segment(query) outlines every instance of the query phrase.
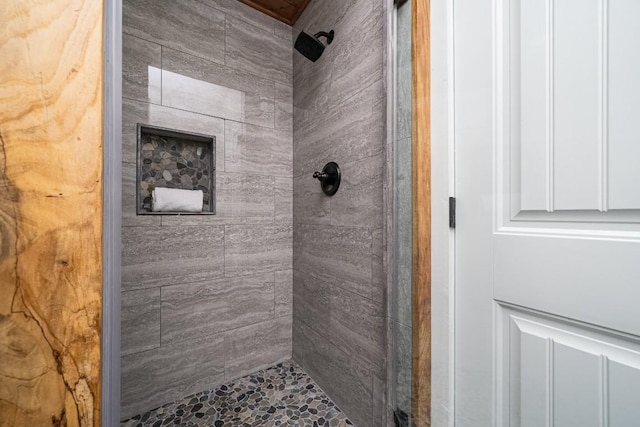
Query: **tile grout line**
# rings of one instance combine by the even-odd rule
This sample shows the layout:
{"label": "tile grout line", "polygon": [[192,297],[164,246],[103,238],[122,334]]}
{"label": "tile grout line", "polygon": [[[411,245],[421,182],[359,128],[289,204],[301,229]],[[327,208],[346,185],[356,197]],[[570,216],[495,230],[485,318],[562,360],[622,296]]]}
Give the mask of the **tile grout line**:
{"label": "tile grout line", "polygon": [[165,108],[169,109],[188,113],[205,118],[210,118],[220,120],[228,121],[242,125],[250,126],[278,133],[284,134],[288,132],[279,130],[252,122],[244,122],[223,117],[185,109],[173,106],[154,103],[147,100],[142,100],[125,96],[123,96],[123,99],[143,104],[154,105]]}
{"label": "tile grout line", "polygon": [[244,77],[249,78],[262,80],[268,83],[277,83],[281,84],[286,85],[292,84],[292,82],[285,82],[253,73],[242,68],[239,68],[212,60],[212,59],[204,57],[172,47],[157,42],[149,41],[145,39],[140,39],[145,41],[163,46],[166,49],[171,50],[183,55],[189,56],[196,59],[207,62],[210,64],[228,69],[233,73],[237,74],[238,72],[246,74]]}
{"label": "tile grout line", "polygon": [[223,62],[223,64],[226,68],[227,64],[227,50],[228,52],[227,46],[228,42],[227,41],[227,35],[228,37],[227,30],[227,24],[228,26],[227,17],[227,13],[224,13],[224,41]]}
{"label": "tile grout line", "polygon": [[160,344],[159,348],[162,348],[162,335],[163,337],[162,330],[162,304],[163,300],[162,296],[163,292],[163,286],[160,286],[160,308],[159,312],[160,322],[160,335],[159,340],[160,338]]}
{"label": "tile grout line", "polygon": [[227,279],[227,264],[226,260],[227,244],[227,225],[223,226],[223,278]]}
{"label": "tile grout line", "polygon": [[163,105],[163,87],[164,67],[163,59],[164,53],[164,46],[160,44],[160,105]]}
{"label": "tile grout line", "polygon": [[273,312],[273,317],[271,318],[275,319],[277,318],[276,313],[276,305],[277,293],[276,289],[277,285],[276,280],[276,271],[274,271],[273,274],[274,293]]}

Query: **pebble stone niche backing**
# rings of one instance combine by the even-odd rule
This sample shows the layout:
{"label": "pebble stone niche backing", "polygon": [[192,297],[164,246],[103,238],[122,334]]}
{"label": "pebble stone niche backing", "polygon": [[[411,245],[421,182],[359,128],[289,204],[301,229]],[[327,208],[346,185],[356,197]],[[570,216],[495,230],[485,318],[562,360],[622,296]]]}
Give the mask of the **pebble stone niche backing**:
{"label": "pebble stone niche backing", "polygon": [[197,393],[148,412],[122,421],[121,427],[199,426],[230,427],[277,426],[328,427],[344,427],[353,425],[346,416],[295,362],[289,361],[249,375],[211,390]]}
{"label": "pebble stone niche backing", "polygon": [[194,190],[199,189],[203,191],[203,213],[215,213],[215,186],[214,182],[215,168],[214,156],[215,150],[215,141],[213,137],[205,137],[178,132],[159,129],[148,126],[139,126],[139,146],[138,213],[143,214],[152,212],[151,197],[152,190],[157,187],[163,187]]}

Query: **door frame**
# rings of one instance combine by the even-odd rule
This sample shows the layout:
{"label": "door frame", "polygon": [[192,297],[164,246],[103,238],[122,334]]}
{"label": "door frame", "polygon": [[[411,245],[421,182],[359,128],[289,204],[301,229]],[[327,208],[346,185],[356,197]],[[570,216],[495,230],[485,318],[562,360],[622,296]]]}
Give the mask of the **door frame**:
{"label": "door frame", "polygon": [[121,295],[121,190],[122,114],[122,0],[104,0],[103,75],[104,81],[103,150],[103,223],[102,236],[103,246],[102,339],[101,425],[105,427],[118,426],[120,421],[120,353],[121,331],[120,327]]}
{"label": "door frame", "polygon": [[[453,133],[453,0],[411,0],[415,12],[412,24],[412,38],[424,42],[414,45],[413,75],[414,123],[414,166],[414,201],[421,203],[414,212],[414,253],[418,255],[413,264],[413,276],[421,279],[414,289],[413,305],[418,327],[413,336],[413,356],[418,368],[413,370],[414,412],[417,425],[453,426],[454,402],[453,396],[454,316],[454,232],[448,228],[448,197],[454,194]],[[103,167],[103,282],[101,426],[118,426],[120,418],[120,379],[121,227],[122,85],[122,0],[104,0],[104,68]],[[418,98],[426,101],[417,104]]]}
{"label": "door frame", "polygon": [[429,37],[431,42],[429,71],[431,76],[430,83],[430,135],[431,139],[430,150],[431,161],[430,166],[429,186],[431,207],[430,223],[431,267],[431,297],[430,301],[431,319],[431,425],[453,427],[455,410],[454,390],[455,322],[455,229],[449,228],[449,197],[455,197],[454,130],[455,107],[454,102],[454,0],[430,0],[430,22]]}

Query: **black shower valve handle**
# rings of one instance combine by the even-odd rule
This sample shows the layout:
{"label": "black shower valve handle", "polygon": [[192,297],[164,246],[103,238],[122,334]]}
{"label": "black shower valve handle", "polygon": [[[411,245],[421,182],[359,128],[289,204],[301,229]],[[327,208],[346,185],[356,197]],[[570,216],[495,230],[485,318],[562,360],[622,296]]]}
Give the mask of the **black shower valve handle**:
{"label": "black shower valve handle", "polygon": [[328,173],[316,171],[316,172],[313,173],[313,178],[317,179],[320,181],[325,181],[328,177],[329,179],[329,175]]}
{"label": "black shower valve handle", "polygon": [[328,162],[324,167],[321,172],[317,171],[313,173],[313,179],[319,179],[323,193],[328,196],[333,196],[337,191],[340,185],[341,178],[341,174],[339,166],[334,162]]}

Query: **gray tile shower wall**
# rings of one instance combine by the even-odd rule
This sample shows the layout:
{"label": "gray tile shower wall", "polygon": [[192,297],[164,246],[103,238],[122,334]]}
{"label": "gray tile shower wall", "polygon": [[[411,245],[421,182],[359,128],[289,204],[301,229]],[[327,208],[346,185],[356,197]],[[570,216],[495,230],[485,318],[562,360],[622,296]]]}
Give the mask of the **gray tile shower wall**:
{"label": "gray tile shower wall", "polygon": [[[387,327],[386,276],[384,265],[386,217],[383,201],[386,176],[386,13],[384,0],[313,0],[294,27],[294,38],[302,30],[312,33],[335,29],[335,39],[317,62],[312,63],[296,52],[293,57],[294,120],[293,179],[294,240],[293,281],[293,357],[343,410],[356,426],[385,426]],[[336,161],[342,168],[342,182],[338,193],[330,198],[323,195],[312,173],[330,161]]]}
{"label": "gray tile shower wall", "polygon": [[[293,298],[293,132],[292,29],[234,0],[123,0],[123,161],[122,406],[122,417],[134,415],[276,363],[291,357]],[[139,123],[216,136],[216,216],[136,216],[136,127]]]}

